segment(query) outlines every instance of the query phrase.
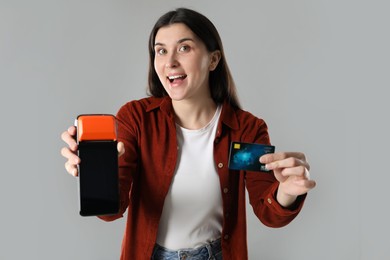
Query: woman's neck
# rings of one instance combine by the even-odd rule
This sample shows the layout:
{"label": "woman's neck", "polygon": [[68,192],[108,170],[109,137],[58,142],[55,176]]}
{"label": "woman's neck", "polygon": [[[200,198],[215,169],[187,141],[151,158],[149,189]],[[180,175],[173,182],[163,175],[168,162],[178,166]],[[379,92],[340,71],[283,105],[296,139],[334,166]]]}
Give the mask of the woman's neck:
{"label": "woman's neck", "polygon": [[172,101],[173,108],[175,112],[176,118],[176,123],[182,127],[192,130],[198,129],[202,128],[210,122],[215,114],[217,108],[217,104],[210,98],[206,98],[199,102],[199,100],[193,102],[185,100],[177,101]]}

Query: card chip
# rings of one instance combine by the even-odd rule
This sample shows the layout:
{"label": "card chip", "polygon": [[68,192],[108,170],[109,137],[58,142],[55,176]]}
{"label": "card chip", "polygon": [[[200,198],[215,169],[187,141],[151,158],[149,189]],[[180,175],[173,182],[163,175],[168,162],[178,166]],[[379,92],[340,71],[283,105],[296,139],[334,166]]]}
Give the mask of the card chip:
{"label": "card chip", "polygon": [[240,149],[240,144],[239,143],[235,143],[234,145],[234,149]]}

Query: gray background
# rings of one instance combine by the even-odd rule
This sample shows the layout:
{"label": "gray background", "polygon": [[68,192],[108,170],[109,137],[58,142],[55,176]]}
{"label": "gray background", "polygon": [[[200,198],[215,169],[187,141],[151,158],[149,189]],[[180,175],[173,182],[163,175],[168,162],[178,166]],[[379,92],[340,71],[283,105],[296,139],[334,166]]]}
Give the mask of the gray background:
{"label": "gray background", "polygon": [[0,101],[2,149],[1,156],[0,200],[1,210],[0,233],[0,259],[118,259],[125,222],[123,219],[108,224],[95,218],[83,218],[78,215],[77,181],[65,172],[60,150],[63,145],[60,135],[80,113],[115,113],[119,107],[127,101],[144,97],[147,73],[147,37],[158,16],[175,7],[183,6],[193,8],[205,14],[215,23],[222,37],[228,61],[235,79],[244,108],[265,119],[268,123],[272,141],[279,151],[297,150],[306,152],[312,166],[311,176],[318,181],[318,187],[310,193],[304,208],[295,221],[285,228],[272,229],[262,226],[248,207],[248,239],[250,259],[282,260],[287,259],[375,260],[384,259],[390,255],[389,225],[388,221],[389,207],[389,132],[388,101],[390,47],[388,1],[371,0],[271,1],[197,1],[63,0],[0,0]]}

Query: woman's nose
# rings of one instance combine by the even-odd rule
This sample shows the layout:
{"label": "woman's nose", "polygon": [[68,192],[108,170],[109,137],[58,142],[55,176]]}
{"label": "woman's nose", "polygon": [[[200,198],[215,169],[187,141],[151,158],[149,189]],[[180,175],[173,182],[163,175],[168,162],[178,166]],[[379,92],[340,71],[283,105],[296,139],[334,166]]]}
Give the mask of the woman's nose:
{"label": "woman's nose", "polygon": [[169,56],[166,63],[166,67],[169,68],[174,68],[179,66],[179,63],[177,59],[176,54],[173,54],[169,55]]}

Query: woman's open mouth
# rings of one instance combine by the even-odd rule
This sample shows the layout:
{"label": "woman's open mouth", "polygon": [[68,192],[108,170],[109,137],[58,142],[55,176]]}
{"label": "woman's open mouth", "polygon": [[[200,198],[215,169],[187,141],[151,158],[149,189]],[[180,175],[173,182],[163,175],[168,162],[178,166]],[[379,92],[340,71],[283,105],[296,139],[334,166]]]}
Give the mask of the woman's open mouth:
{"label": "woman's open mouth", "polygon": [[171,83],[178,82],[183,80],[188,76],[186,75],[176,75],[172,76],[168,76],[167,78]]}

